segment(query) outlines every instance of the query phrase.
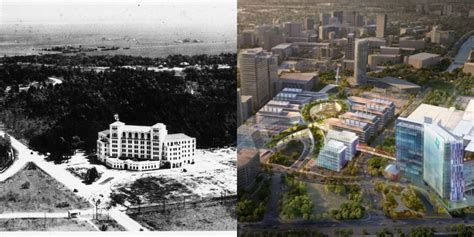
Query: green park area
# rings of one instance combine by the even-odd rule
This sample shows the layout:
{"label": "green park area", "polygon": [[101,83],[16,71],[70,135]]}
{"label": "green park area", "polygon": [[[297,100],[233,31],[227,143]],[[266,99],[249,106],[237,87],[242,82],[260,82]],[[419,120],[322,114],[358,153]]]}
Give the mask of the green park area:
{"label": "green park area", "polygon": [[292,140],[287,143],[279,150],[274,153],[270,156],[269,161],[272,163],[283,165],[288,167],[292,165],[300,156],[303,151],[304,147],[304,143],[298,140]]}
{"label": "green park area", "polygon": [[0,207],[0,213],[27,212],[65,212],[72,209],[82,209],[91,207],[87,201],[75,194],[53,178],[44,172],[32,163],[28,163],[26,167],[10,178],[0,184],[0,201],[2,204]]}
{"label": "green park area", "polygon": [[307,128],[307,126],[305,125],[294,125],[296,126],[287,129],[273,136],[272,136],[271,140],[267,143],[268,148],[272,148],[277,145],[278,142],[284,138],[291,135],[292,134]]}
{"label": "green park area", "polygon": [[301,220],[301,219],[306,220],[314,219],[313,211],[314,205],[308,192],[308,188],[307,184],[301,181],[296,180],[294,176],[290,175],[285,175],[282,180],[284,184],[285,191],[281,200],[280,201],[280,215],[282,219],[286,221]]}
{"label": "green park area", "polygon": [[398,184],[393,184],[381,182],[380,181],[375,183],[375,190],[380,193],[381,193],[382,197],[381,205],[385,215],[393,219],[412,218],[419,218],[424,217],[427,213],[428,208],[432,209],[431,205],[422,201],[422,194],[413,187],[411,186],[404,187]]}
{"label": "green park area", "polygon": [[368,161],[368,173],[372,176],[376,176],[383,175],[384,170],[389,163],[387,159],[381,157],[375,156],[373,157],[371,157]]}
{"label": "green park area", "polygon": [[312,122],[322,122],[324,119],[336,117],[340,114],[344,113],[348,110],[348,106],[344,101],[338,100],[334,100],[330,101],[314,101],[305,105],[301,111],[302,116],[305,121]]}
{"label": "green park area", "polygon": [[271,193],[270,187],[271,185],[271,177],[266,177],[263,173],[255,178],[255,181],[249,188],[245,189],[238,190],[238,200],[236,208],[236,212],[238,217],[238,222],[252,222],[261,221],[266,210],[266,204],[268,200]]}

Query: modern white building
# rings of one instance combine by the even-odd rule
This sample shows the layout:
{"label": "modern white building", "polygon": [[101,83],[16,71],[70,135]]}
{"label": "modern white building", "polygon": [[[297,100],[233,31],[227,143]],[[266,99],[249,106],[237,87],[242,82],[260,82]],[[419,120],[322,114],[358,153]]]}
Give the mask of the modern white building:
{"label": "modern white building", "polygon": [[320,167],[338,172],[346,165],[347,161],[346,153],[347,147],[341,142],[334,140],[329,140],[321,150],[316,160],[315,164]]}
{"label": "modern white building", "polygon": [[128,125],[119,121],[117,116],[116,121],[109,125],[109,129],[102,131],[98,133],[97,148],[97,155],[98,159],[109,167],[114,169],[137,170],[150,170],[162,168],[180,168],[187,164],[194,164],[195,160],[196,140],[182,133],[174,134],[168,134],[165,124],[159,123],[152,126],[144,126]]}
{"label": "modern white building", "polygon": [[343,130],[344,131],[329,130],[326,136],[326,140],[334,140],[338,141],[342,143],[347,147],[346,152],[346,159],[348,160],[352,160],[352,159],[355,155],[357,151],[357,147],[359,139],[357,135],[355,133]]}

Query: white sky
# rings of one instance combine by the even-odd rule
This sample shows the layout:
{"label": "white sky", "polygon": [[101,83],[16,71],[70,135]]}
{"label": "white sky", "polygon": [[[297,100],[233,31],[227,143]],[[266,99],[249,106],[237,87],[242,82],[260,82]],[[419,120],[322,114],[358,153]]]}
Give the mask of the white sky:
{"label": "white sky", "polygon": [[117,0],[65,0],[61,1],[55,0],[0,0],[0,24],[67,24],[90,23],[140,24],[142,23],[163,24],[179,26],[196,27],[207,27],[215,25],[219,28],[224,27],[230,27],[235,28],[237,16],[236,7],[236,0]]}

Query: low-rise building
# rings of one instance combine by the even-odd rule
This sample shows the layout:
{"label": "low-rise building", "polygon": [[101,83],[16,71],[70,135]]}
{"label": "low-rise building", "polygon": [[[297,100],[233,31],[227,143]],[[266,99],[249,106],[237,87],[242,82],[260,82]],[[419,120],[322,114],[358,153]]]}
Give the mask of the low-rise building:
{"label": "low-rise building", "polygon": [[412,37],[403,37],[399,39],[399,47],[402,48],[412,48],[416,50],[419,50],[424,49],[425,45],[425,43],[424,39],[415,39]]}
{"label": "low-rise building", "polygon": [[318,83],[318,78],[316,73],[282,73],[279,77],[281,87],[284,88],[298,88],[309,91],[313,89],[314,85]]}
{"label": "low-rise building", "polygon": [[346,160],[350,160],[354,157],[357,152],[357,146],[359,142],[359,138],[358,137],[355,133],[347,131],[341,131],[329,130],[326,136],[326,140],[328,141],[333,140],[343,143],[346,147]]}
{"label": "low-rise building", "polygon": [[347,163],[346,153],[347,147],[341,142],[334,140],[329,140],[321,150],[316,160],[315,164],[320,167],[331,170],[339,172]]}
{"label": "low-rise building", "polygon": [[326,120],[326,124],[328,125],[330,129],[338,131],[347,131],[355,133],[359,138],[359,142],[361,143],[365,143],[369,140],[371,132],[371,128],[370,124],[357,120],[346,118],[342,119],[334,118],[330,118]]}
{"label": "low-rise building", "polygon": [[474,75],[474,62],[465,62],[463,68],[463,72],[467,74],[467,73],[471,73],[471,75]]}
{"label": "low-rise building", "polygon": [[393,92],[406,93],[417,93],[421,88],[420,86],[405,80],[393,77],[385,77],[383,78],[368,78],[369,83],[373,84],[377,87],[383,88],[385,89],[390,88]]}
{"label": "low-rise building", "polygon": [[401,55],[383,54],[372,54],[368,56],[368,63],[371,69],[374,70],[379,66],[383,64],[397,64],[402,62]]}
{"label": "low-rise building", "polygon": [[392,101],[382,98],[374,98],[370,99],[362,97],[352,96],[348,98],[351,109],[351,111],[356,112],[368,113],[379,117],[381,123],[384,127],[390,119],[394,118],[395,112],[395,105]]}
{"label": "low-rise building", "polygon": [[285,44],[281,44],[277,45],[271,49],[272,54],[278,56],[279,61],[281,62],[287,59],[293,55],[293,47],[291,43],[283,43]]}
{"label": "low-rise building", "polygon": [[436,54],[427,53],[423,52],[418,54],[412,55],[408,57],[408,64],[412,65],[413,67],[418,69],[423,68],[433,67],[439,63],[441,59],[440,55]]}

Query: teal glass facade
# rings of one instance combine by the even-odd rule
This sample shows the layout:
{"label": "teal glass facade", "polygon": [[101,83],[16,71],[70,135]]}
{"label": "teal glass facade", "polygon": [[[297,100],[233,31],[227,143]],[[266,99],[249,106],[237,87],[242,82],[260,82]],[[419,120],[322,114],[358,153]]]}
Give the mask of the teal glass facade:
{"label": "teal glass facade", "polygon": [[423,124],[403,118],[398,118],[396,122],[396,131],[395,135],[396,145],[396,155],[397,165],[404,176],[406,178],[416,183],[422,183],[423,169]]}

